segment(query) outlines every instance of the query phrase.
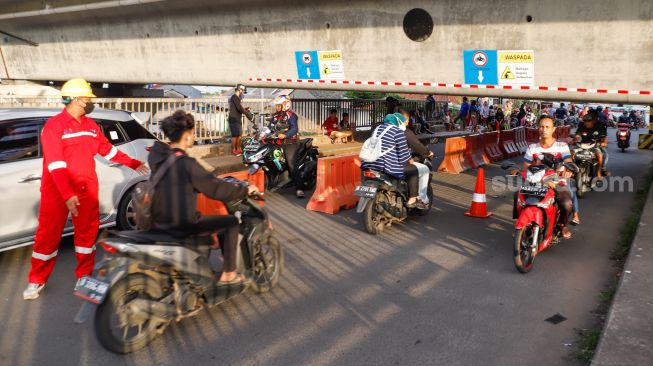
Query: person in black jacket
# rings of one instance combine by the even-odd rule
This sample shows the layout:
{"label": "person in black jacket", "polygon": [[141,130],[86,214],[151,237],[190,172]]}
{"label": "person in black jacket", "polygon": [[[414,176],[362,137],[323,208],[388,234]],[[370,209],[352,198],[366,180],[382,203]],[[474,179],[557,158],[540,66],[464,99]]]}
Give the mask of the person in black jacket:
{"label": "person in black jacket", "polygon": [[232,146],[232,154],[238,156],[242,155],[241,145],[242,125],[242,116],[245,115],[251,122],[253,119],[253,115],[249,108],[244,108],[241,103],[242,95],[246,92],[246,88],[243,84],[238,84],[233,95],[229,98],[229,113],[228,122],[232,138],[231,142]]}
{"label": "person in black jacket", "polygon": [[186,149],[192,146],[195,138],[194,117],[179,109],[161,122],[161,129],[170,141],[169,145],[156,140],[148,158],[153,175],[172,153],[179,157],[165,174],[159,183],[152,199],[153,230],[166,230],[174,235],[182,236],[220,232],[224,232],[224,238],[221,244],[224,257],[224,267],[219,280],[221,284],[232,284],[241,282],[246,279],[236,272],[236,248],[238,240],[239,222],[234,215],[214,216],[202,216],[197,210],[197,194],[201,193],[212,199],[226,202],[236,200],[256,191],[256,186],[242,187],[217,178],[210,174],[193,158],[186,155]]}

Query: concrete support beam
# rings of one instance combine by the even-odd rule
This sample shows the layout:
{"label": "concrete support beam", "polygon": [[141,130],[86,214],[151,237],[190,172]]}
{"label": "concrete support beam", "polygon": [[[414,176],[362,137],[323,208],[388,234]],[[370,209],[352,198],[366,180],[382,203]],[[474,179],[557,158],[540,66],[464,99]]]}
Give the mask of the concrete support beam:
{"label": "concrete support beam", "polygon": [[[24,0],[18,9],[0,7],[1,30],[35,42],[37,47],[8,37],[0,37],[0,49],[4,56],[8,78],[37,80],[61,80],[81,76],[93,81],[117,83],[161,83],[229,85],[259,77],[268,78],[297,79],[294,52],[302,50],[342,50],[346,79],[369,81],[406,81],[457,84],[464,83],[462,50],[471,49],[533,50],[535,54],[535,86],[641,91],[653,89],[653,40],[653,0],[575,0],[488,0],[480,4],[474,0],[411,1],[363,0],[357,1],[333,0],[328,2],[281,0],[261,1],[208,0],[118,1],[60,1],[59,11],[40,15],[45,9],[41,1]],[[652,94],[613,94],[556,92],[536,90],[465,89],[409,86],[362,86],[273,82],[250,85],[328,89],[382,90],[446,94],[653,104]],[[433,24],[431,35],[419,43],[409,39],[404,30],[404,15],[413,8],[422,8],[430,14]],[[80,6],[84,11],[66,11]]]}

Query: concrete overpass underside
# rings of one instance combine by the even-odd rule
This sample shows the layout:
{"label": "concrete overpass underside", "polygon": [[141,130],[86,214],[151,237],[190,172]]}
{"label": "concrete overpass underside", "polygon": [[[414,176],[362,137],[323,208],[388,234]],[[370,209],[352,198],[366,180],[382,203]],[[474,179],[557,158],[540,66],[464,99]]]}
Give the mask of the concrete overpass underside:
{"label": "concrete overpass underside", "polygon": [[[229,85],[244,81],[249,85],[299,88],[392,91],[423,93],[479,95],[526,98],[618,102],[636,104],[653,104],[653,96],[647,93],[653,85],[653,1],[647,0],[485,0],[388,1],[380,0],[341,1],[241,0],[133,0],[111,1],[65,0],[58,1],[0,0],[0,47],[3,63],[0,67],[0,78],[19,80],[62,80],[80,76],[92,81],[115,83],[164,83],[214,85]],[[532,88],[494,89],[464,85],[463,51],[473,49],[534,50],[534,83]],[[295,52],[303,50],[342,50],[345,82],[299,83]],[[424,9],[430,17],[409,19],[405,16],[414,8]]]}

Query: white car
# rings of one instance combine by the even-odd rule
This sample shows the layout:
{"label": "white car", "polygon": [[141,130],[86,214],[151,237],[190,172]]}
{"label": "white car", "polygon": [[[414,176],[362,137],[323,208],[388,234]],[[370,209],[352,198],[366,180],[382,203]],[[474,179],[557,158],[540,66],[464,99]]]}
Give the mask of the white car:
{"label": "white car", "polygon": [[[0,251],[8,250],[33,243],[34,237],[38,222],[38,212],[40,201],[40,183],[43,162],[40,141],[40,132],[47,119],[61,112],[61,109],[35,109],[0,109]],[[95,157],[99,188],[100,227],[116,225],[121,229],[134,229],[133,210],[131,203],[131,189],[139,182],[146,180],[148,176],[141,176],[130,168],[107,160],[98,155]],[[131,112],[96,108],[89,116],[96,121],[109,141],[120,150],[135,159],[146,162],[150,149],[156,138],[138,123]],[[69,218],[63,235],[73,234],[72,222]]]}

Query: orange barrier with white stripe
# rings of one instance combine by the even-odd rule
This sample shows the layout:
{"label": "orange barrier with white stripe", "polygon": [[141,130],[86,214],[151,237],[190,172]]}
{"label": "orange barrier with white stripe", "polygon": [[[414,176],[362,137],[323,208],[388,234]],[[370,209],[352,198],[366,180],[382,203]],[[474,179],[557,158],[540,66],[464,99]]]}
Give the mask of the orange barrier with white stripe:
{"label": "orange barrier with white stripe", "polygon": [[503,153],[503,157],[506,158],[518,156],[520,154],[518,149],[515,143],[515,129],[510,129],[512,130],[507,130],[501,131],[500,143],[499,145]]}
{"label": "orange barrier with white stripe", "polygon": [[499,131],[495,131],[483,134],[484,138],[484,146],[486,154],[491,162],[497,162],[503,160],[503,154],[500,149],[498,144],[500,140],[500,135]]}
{"label": "orange barrier with white stripe", "polygon": [[520,154],[524,154],[528,148],[529,142],[528,144],[526,133],[526,128],[524,127],[520,127],[516,129],[515,134],[515,143],[520,153]]}
{"label": "orange barrier with white stripe", "polygon": [[338,213],[342,209],[349,209],[355,207],[358,201],[358,197],[354,193],[355,187],[361,183],[361,163],[357,155],[349,155],[345,156],[327,157],[318,159],[317,172],[317,183],[315,191],[308,203],[305,209],[332,214]]}

